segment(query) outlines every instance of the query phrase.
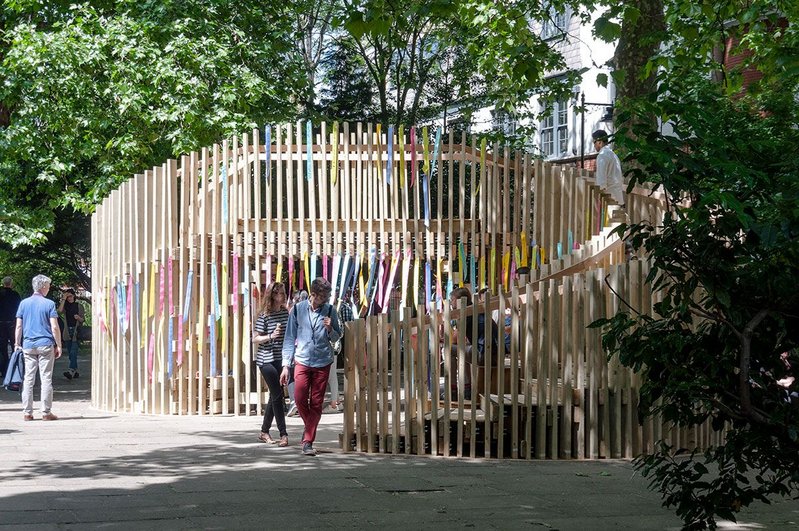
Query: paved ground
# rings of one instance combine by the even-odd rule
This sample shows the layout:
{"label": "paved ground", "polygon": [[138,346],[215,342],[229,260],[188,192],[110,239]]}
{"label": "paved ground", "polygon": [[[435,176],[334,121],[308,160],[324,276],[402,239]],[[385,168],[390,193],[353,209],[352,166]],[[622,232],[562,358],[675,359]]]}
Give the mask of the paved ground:
{"label": "paved ground", "polygon": [[[88,372],[71,383],[61,376],[67,360],[58,360],[54,412],[62,418],[55,422],[23,422],[18,394],[0,390],[0,529],[216,529],[313,528],[452,529],[470,527],[484,529],[679,529],[679,520],[660,506],[658,494],[646,491],[646,483],[626,461],[560,462],[503,462],[448,458],[385,457],[341,453],[336,444],[342,415],[324,415],[317,447],[324,451],[316,458],[301,457],[297,443],[302,421],[289,418],[290,447],[283,449],[256,442],[261,419],[254,417],[164,417],[117,415],[90,408]],[[778,501],[772,506],[759,505],[741,514],[739,525],[726,524],[725,529],[789,529],[799,527],[799,503]]]}

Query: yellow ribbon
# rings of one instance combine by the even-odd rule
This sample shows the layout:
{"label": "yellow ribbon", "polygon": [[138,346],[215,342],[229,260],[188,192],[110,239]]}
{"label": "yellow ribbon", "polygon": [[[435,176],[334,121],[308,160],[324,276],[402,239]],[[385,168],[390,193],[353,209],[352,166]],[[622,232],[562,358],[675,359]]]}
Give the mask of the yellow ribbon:
{"label": "yellow ribbon", "polygon": [[359,285],[361,296],[361,305],[364,306],[368,305],[368,300],[366,292],[366,284],[365,273],[368,269],[368,265],[364,267],[362,262],[359,275]]}
{"label": "yellow ribbon", "polygon": [[526,233],[523,230],[521,233],[521,259],[519,262],[521,267],[528,267],[528,249]]}
{"label": "yellow ribbon", "polygon": [[155,293],[156,286],[155,282],[156,272],[156,265],[153,261],[151,264],[150,286],[149,289],[149,301],[148,316],[152,318],[155,314],[155,302],[156,298]]}
{"label": "yellow ribbon", "polygon": [[510,261],[511,255],[510,251],[506,251],[503,256],[502,260],[503,274],[503,287],[505,291],[508,291],[510,274]]}
{"label": "yellow ribbon", "polygon": [[339,129],[339,125],[338,121],[334,121],[333,125],[332,140],[332,155],[331,178],[332,185],[336,185],[337,181],[338,171],[338,159],[339,155],[338,151]]}
{"label": "yellow ribbon", "polygon": [[[311,282],[310,275],[310,266],[307,251],[303,253],[303,264],[305,275],[305,283],[307,287],[307,290],[310,294],[310,286]],[[303,287],[298,285],[298,289],[301,289]]]}

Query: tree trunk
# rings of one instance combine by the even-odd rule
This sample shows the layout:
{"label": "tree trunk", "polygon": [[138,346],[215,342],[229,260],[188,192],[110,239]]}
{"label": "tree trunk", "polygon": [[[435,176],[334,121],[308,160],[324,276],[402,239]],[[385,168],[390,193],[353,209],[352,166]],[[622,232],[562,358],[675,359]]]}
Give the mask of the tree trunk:
{"label": "tree trunk", "polygon": [[[622,21],[621,33],[614,56],[614,69],[623,75],[616,77],[617,103],[622,106],[639,97],[652,93],[656,87],[656,80],[654,72],[645,77],[642,75],[649,59],[657,52],[662,42],[661,35],[665,28],[665,21],[663,0],[627,0],[627,5],[637,11],[637,16],[626,15]],[[637,116],[634,122],[617,123],[617,128],[623,127],[629,130],[628,135],[632,134],[631,129],[643,126],[657,128],[657,116]]]}

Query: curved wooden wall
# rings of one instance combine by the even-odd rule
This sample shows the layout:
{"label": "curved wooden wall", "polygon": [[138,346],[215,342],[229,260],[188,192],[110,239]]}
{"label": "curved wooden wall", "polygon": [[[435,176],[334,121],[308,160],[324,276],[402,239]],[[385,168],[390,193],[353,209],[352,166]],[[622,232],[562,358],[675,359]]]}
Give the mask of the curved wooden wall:
{"label": "curved wooden wall", "polygon": [[94,306],[95,310],[92,404],[106,410],[166,414],[259,414],[265,390],[252,365],[251,314],[259,287],[279,276],[297,290],[307,284],[307,278],[322,275],[335,280],[338,294],[342,276],[368,279],[370,269],[388,279],[363,297],[367,304],[386,298],[388,284],[400,285],[401,305],[421,315],[438,311],[449,287],[463,283],[475,289],[486,287],[495,299],[538,280],[624,261],[623,248],[610,230],[626,216],[658,215],[661,202],[642,194],[630,199],[626,215],[601,192],[586,172],[541,162],[530,155],[471,136],[431,129],[398,130],[367,124],[296,124],[270,126],[166,162],[126,181],[99,205],[92,219]]}

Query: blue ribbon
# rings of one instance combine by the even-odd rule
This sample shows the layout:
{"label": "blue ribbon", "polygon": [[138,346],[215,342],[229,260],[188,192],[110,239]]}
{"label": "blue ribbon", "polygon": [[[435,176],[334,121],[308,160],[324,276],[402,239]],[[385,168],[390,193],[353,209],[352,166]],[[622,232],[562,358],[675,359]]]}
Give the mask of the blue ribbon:
{"label": "blue ribbon", "polygon": [[470,275],[469,282],[472,284],[473,292],[476,292],[477,284],[476,265],[476,261],[473,254],[469,256],[470,264]]}
{"label": "blue ribbon", "polygon": [[425,227],[429,227],[430,206],[430,202],[428,182],[428,177],[423,173],[425,172],[420,172],[421,182],[422,180],[423,200],[423,205],[424,223]]}
{"label": "blue ribbon", "polygon": [[192,291],[193,277],[193,271],[189,270],[187,277],[187,282],[184,299],[183,316],[183,323],[187,322]]}
{"label": "blue ribbon", "polygon": [[377,251],[375,247],[370,248],[370,260],[369,279],[367,284],[366,295],[367,299],[371,301],[372,295],[372,289],[376,274],[376,255]]}
{"label": "blue ribbon", "polygon": [[441,126],[437,127],[434,148],[434,154],[433,159],[431,164],[430,175],[431,179],[436,170],[437,162],[439,155],[441,139],[442,134],[442,130]]}
{"label": "blue ribbon", "polygon": [[117,283],[117,296],[118,318],[119,325],[120,329],[124,332],[125,306],[125,301],[126,297],[124,284],[120,280]]}
{"label": "blue ribbon", "polygon": [[169,343],[168,352],[168,366],[167,373],[169,378],[173,377],[172,376],[173,370],[172,371],[173,365],[174,348],[173,343],[173,323],[174,319],[170,317],[169,319],[168,338]]}
{"label": "blue ribbon", "polygon": [[217,320],[218,319],[221,318],[221,309],[219,297],[218,282],[217,277],[216,264],[212,264],[211,275],[214,307],[213,308],[213,314]]}
{"label": "blue ribbon", "polygon": [[356,289],[357,281],[361,266],[361,257],[356,254],[353,258],[353,272],[351,278],[350,284],[350,288],[354,294]]}
{"label": "blue ribbon", "polygon": [[310,263],[309,274],[311,278],[305,280],[308,287],[310,286],[313,280],[317,279],[317,255],[312,252],[310,259]]}

